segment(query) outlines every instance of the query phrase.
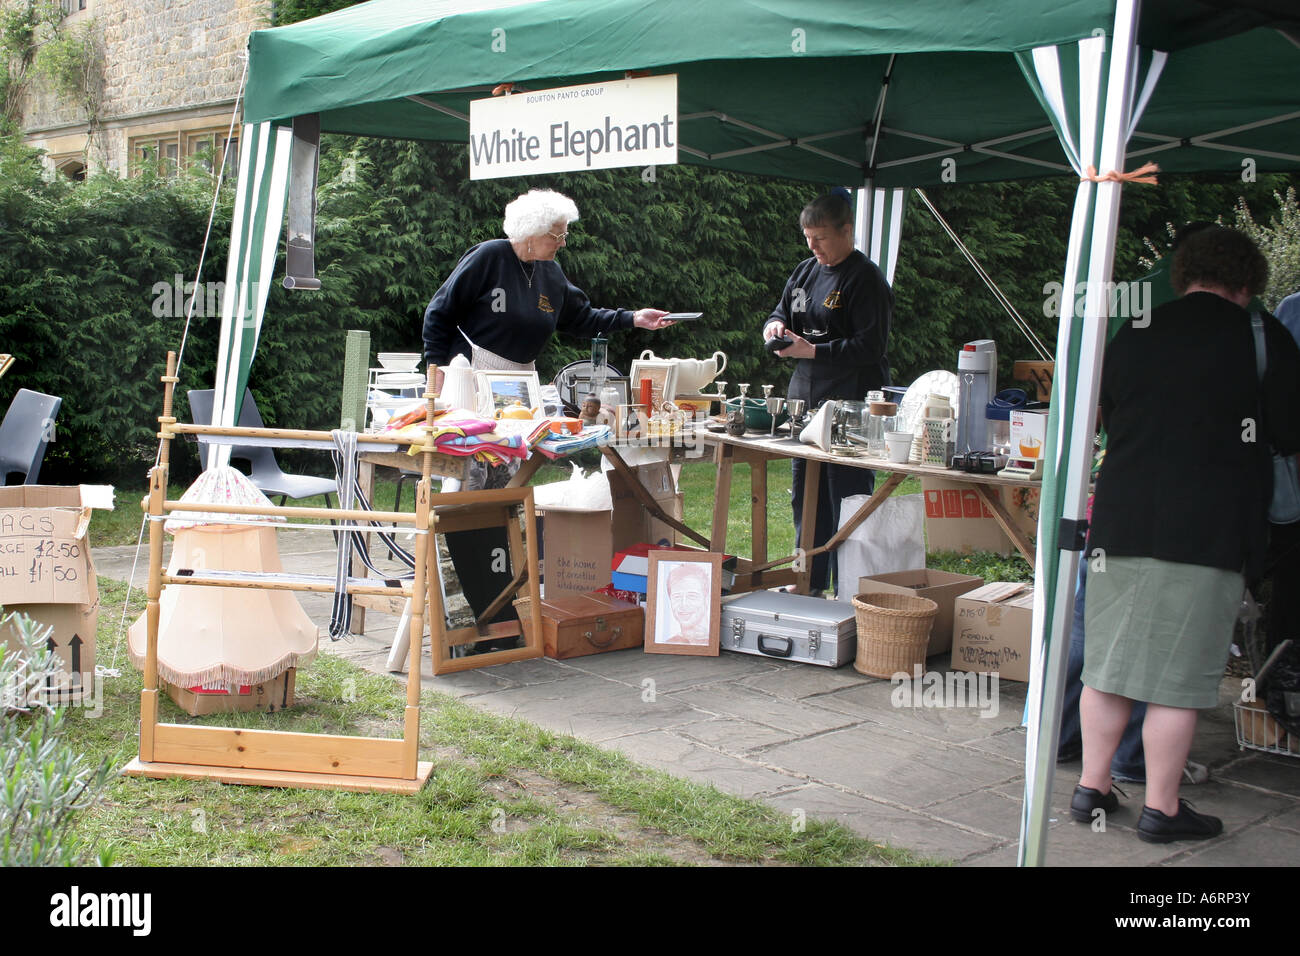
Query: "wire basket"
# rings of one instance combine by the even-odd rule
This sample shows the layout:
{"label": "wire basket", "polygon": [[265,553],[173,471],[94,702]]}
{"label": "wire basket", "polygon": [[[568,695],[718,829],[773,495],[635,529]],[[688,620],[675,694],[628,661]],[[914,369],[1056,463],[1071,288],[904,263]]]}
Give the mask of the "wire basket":
{"label": "wire basket", "polygon": [[888,678],[899,672],[911,675],[916,664],[924,667],[931,628],[938,609],[936,602],[918,596],[880,592],[867,592],[852,598],[857,625],[857,654],[854,663],[855,670],[868,676]]}
{"label": "wire basket", "polygon": [[1237,741],[1240,748],[1287,756],[1300,757],[1300,742],[1275,720],[1260,702],[1244,703],[1235,700],[1233,707]]}

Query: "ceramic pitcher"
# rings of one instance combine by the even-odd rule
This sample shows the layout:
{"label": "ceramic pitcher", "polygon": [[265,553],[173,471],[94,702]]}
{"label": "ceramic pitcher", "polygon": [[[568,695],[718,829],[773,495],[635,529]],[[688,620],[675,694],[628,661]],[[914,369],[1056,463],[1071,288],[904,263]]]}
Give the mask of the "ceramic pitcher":
{"label": "ceramic pitcher", "polygon": [[648,348],[640,355],[639,360],[656,361],[671,361],[676,367],[676,390],[679,395],[699,394],[726,368],[727,356],[723,351],[716,351],[711,358],[705,360],[682,358],[658,359]]}

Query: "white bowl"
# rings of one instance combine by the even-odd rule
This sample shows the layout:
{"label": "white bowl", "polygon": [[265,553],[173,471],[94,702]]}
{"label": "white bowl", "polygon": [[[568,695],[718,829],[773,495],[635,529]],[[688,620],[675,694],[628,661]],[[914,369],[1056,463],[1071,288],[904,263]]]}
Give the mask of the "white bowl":
{"label": "white bowl", "polygon": [[377,357],[380,364],[385,369],[396,372],[410,372],[415,370],[418,366],[422,357],[421,353],[378,353]]}

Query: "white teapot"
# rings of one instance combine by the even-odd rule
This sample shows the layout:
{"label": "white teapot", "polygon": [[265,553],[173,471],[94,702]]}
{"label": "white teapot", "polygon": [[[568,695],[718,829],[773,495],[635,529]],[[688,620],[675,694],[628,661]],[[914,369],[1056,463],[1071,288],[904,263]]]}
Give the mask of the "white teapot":
{"label": "white teapot", "polygon": [[723,351],[716,351],[711,358],[702,360],[681,358],[661,359],[656,357],[651,350],[647,349],[640,355],[639,360],[672,362],[676,367],[676,391],[678,395],[691,395],[700,394],[726,368],[727,356]]}

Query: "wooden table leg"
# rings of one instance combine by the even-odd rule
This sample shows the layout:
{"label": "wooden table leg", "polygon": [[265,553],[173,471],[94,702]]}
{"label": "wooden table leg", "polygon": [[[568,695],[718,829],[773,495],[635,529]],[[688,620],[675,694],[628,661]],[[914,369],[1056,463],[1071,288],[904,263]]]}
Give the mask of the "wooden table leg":
{"label": "wooden table leg", "polygon": [[815,546],[815,537],[820,478],[822,463],[815,459],[807,459],[804,474],[803,499],[801,513],[801,532],[798,544],[799,554],[797,573],[797,592],[803,594],[808,594],[810,590],[812,552]]}
{"label": "wooden table leg", "polygon": [[600,446],[600,451],[610,462],[614,469],[624,478],[633,494],[639,502],[652,516],[673,528],[679,533],[706,547],[710,547],[710,540],[681,521],[666,513],[650,492],[642,483],[616,449],[608,443]]}
{"label": "wooden table leg", "polygon": [[1034,545],[1015,524],[1003,505],[999,489],[982,484],[972,485],[993,514],[995,519],[1008,536],[1017,549],[1025,557],[1032,570],[1035,562],[1035,550]]}
{"label": "wooden table leg", "polygon": [[546,461],[546,457],[539,453],[532,453],[530,457],[522,461],[519,469],[511,478],[505,487],[514,488],[526,486],[533,476]]}
{"label": "wooden table leg", "polygon": [[711,536],[709,546],[709,550],[721,553],[725,552],[728,524],[730,495],[734,458],[732,446],[723,444],[716,447],[715,458],[717,469]]}

